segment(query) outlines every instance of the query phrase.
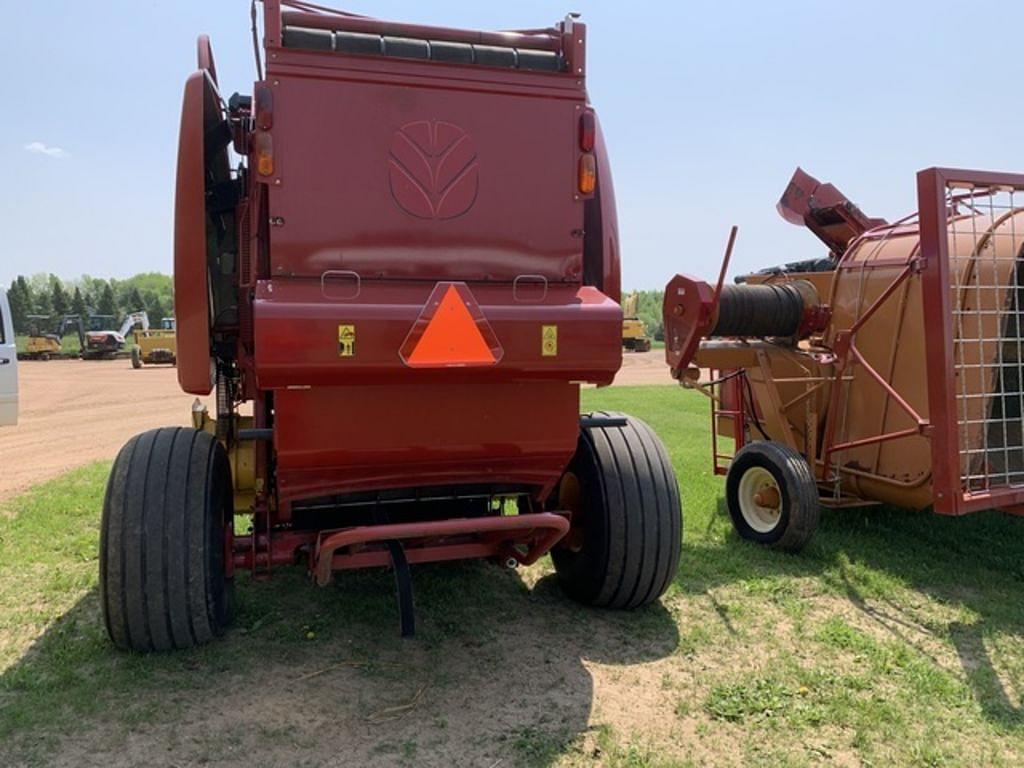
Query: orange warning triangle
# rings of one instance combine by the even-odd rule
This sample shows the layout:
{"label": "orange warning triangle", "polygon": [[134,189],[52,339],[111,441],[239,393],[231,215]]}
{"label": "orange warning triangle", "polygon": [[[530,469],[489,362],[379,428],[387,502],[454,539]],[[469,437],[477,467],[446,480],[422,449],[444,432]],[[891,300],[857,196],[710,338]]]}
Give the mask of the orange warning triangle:
{"label": "orange warning triangle", "polygon": [[407,361],[412,366],[431,366],[491,364],[496,363],[496,357],[484,338],[475,320],[454,285],[449,285],[440,303]]}

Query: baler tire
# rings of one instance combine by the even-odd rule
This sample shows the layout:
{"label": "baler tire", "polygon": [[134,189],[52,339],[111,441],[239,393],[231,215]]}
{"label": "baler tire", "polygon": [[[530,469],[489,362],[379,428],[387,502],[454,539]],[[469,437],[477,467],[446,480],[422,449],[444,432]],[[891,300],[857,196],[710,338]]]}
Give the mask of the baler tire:
{"label": "baler tire", "polygon": [[[746,444],[731,461],[726,480],[726,502],[734,528],[741,537],[782,551],[798,552],[809,542],[818,527],[820,516],[820,500],[816,481],[812,470],[805,457],[787,445],[776,441],[758,441]],[[780,497],[777,518],[773,523],[770,515],[762,521],[749,521],[744,513],[741,497],[746,492],[742,485],[746,475],[748,480],[756,480],[755,472],[772,482]]]}
{"label": "baler tire", "polygon": [[625,426],[590,426],[581,428],[577,449],[565,475],[578,481],[580,492],[581,545],[575,550],[564,544],[556,546],[551,555],[561,587],[573,599],[592,606],[625,609],[633,609],[657,601],[676,577],[682,546],[682,514],[676,477],[665,446],[645,422],[619,413],[604,412],[593,415],[626,420]]}
{"label": "baler tire", "polygon": [[143,366],[143,362],[141,354],[140,348],[134,345],[131,352],[131,362],[133,369],[141,369]]}
{"label": "baler tire", "polygon": [[133,437],[121,450],[114,463],[107,486],[101,523],[99,592],[104,622],[111,641],[122,649],[145,652],[188,648],[202,644],[222,634],[232,615],[234,582],[224,574],[225,532],[233,513],[233,498],[229,463],[225,450],[210,433],[188,428],[158,428]]}

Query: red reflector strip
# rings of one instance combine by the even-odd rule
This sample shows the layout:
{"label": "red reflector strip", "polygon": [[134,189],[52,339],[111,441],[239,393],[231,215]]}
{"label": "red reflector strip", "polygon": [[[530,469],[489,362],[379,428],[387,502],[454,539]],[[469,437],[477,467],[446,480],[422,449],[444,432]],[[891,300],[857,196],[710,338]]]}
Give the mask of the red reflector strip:
{"label": "red reflector strip", "polygon": [[503,351],[483,313],[469,289],[464,283],[438,283],[402,346],[400,355],[404,363],[411,367],[474,367],[495,365],[502,357]]}

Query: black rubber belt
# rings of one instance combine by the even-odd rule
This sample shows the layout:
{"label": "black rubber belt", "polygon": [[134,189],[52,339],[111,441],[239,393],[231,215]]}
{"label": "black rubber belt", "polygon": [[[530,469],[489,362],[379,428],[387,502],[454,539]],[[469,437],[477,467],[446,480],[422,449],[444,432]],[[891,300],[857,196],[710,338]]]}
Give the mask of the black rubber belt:
{"label": "black rubber belt", "polygon": [[[389,551],[395,576],[396,590],[398,601],[401,637],[412,637],[415,633],[415,614],[412,590],[411,571],[402,543],[396,539],[390,539],[385,542]],[[374,511],[374,519],[377,524],[384,525],[388,523],[388,516],[386,511],[377,506]]]}

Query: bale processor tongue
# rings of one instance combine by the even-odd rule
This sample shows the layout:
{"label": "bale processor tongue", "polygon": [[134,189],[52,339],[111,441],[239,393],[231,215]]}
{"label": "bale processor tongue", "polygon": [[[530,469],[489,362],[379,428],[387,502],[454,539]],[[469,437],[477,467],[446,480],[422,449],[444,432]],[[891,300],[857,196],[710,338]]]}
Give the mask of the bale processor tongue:
{"label": "bale processor tongue", "polygon": [[[829,249],[829,259],[785,264],[736,279],[739,285],[723,286],[725,264],[717,286],[679,274],[665,288],[666,357],[674,377],[712,397],[714,469],[726,476],[729,508],[740,534],[774,546],[799,549],[817,523],[817,507],[885,503],[955,515],[992,507],[1024,512],[1024,437],[1021,426],[1024,401],[1024,342],[1021,338],[1022,283],[1021,252],[1024,241],[1024,176],[951,169],[929,169],[918,174],[918,213],[891,224],[866,216],[837,190],[797,169],[777,206],[784,219],[810,229]],[[804,501],[763,505],[784,487]],[[764,469],[772,479],[764,488],[750,479]],[[718,446],[722,438],[733,441],[733,454]],[[710,368],[710,384],[699,381]],[[765,529],[765,514],[774,521]]]}

